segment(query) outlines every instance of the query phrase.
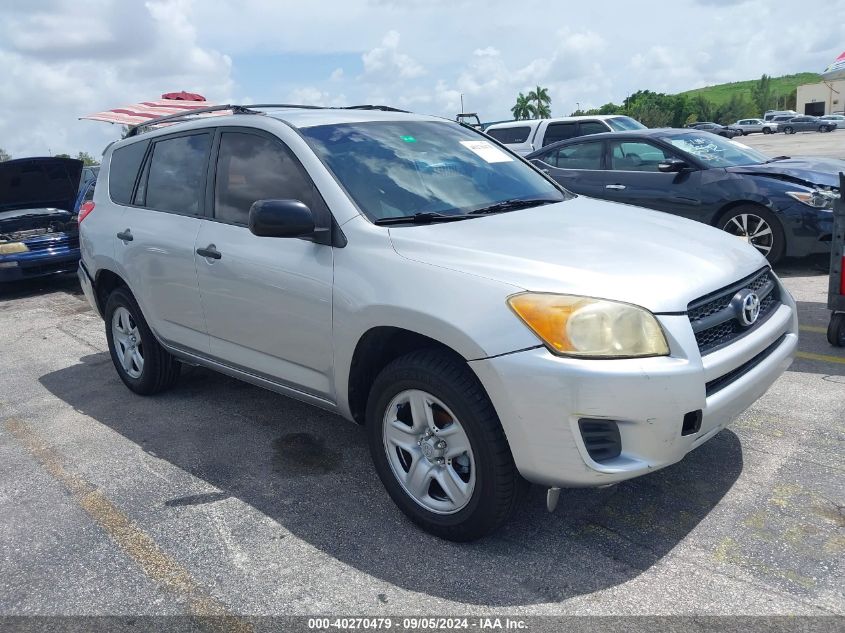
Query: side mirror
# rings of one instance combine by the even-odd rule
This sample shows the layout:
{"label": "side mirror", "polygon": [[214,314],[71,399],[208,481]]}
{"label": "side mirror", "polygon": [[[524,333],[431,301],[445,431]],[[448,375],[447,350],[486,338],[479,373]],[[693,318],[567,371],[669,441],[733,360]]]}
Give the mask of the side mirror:
{"label": "side mirror", "polygon": [[665,173],[677,173],[689,169],[690,165],[686,162],[679,159],[671,158],[660,162],[658,165],[658,171]]}
{"label": "side mirror", "polygon": [[255,236],[288,238],[308,236],[315,232],[315,222],[311,211],[308,206],[298,200],[272,200],[260,200],[253,203],[249,211],[249,229]]}

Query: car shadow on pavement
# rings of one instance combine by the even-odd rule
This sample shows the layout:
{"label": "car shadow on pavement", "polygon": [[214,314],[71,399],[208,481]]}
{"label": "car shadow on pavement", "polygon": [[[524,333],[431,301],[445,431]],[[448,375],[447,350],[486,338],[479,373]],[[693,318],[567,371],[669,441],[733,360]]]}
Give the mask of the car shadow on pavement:
{"label": "car shadow on pavement", "polygon": [[76,273],[63,274],[3,283],[0,283],[0,302],[28,297],[51,292],[64,291],[68,293],[81,295],[82,291]]}
{"label": "car shadow on pavement", "polygon": [[55,396],[160,458],[217,488],[218,493],[198,494],[195,488],[156,502],[172,513],[190,512],[190,506],[232,497],[249,504],[299,538],[345,564],[406,590],[474,605],[509,606],[543,603],[594,592],[629,581],[661,560],[703,520],[731,488],[744,467],[739,439],[731,431],[724,431],[672,467],[610,488],[564,490],[555,514],[545,511],[545,490],[533,486],[526,502],[506,527],[482,541],[466,544],[449,543],[423,533],[402,516],[382,487],[372,467],[363,430],[337,416],[203,369],[190,369],[173,390],[148,399],[130,394],[118,379],[105,352],[81,358],[81,362],[43,376],[39,381]]}

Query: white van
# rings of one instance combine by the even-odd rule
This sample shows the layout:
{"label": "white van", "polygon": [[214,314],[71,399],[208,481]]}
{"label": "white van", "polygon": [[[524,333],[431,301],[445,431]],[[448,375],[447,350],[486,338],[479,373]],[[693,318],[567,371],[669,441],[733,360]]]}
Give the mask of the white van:
{"label": "white van", "polygon": [[646,127],[634,119],[620,115],[596,115],[594,116],[578,116],[504,122],[491,125],[484,132],[504,145],[521,155],[526,155],[556,141],[603,132],[645,129]]}

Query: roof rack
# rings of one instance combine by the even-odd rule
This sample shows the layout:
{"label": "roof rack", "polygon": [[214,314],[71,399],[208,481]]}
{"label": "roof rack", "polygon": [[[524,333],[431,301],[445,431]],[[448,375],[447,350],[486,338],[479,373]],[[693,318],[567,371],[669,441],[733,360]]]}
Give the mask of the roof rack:
{"label": "roof rack", "polygon": [[193,116],[206,113],[225,111],[229,110],[234,114],[261,114],[260,110],[274,108],[325,110],[333,109],[340,110],[373,110],[391,112],[408,113],[408,111],[388,106],[367,104],[351,106],[324,106],[297,104],[251,104],[247,106],[230,104],[225,104],[204,108],[200,108],[176,114],[151,119],[129,128],[124,138],[135,136],[144,131],[144,128],[162,123],[175,123],[187,121]]}
{"label": "roof rack", "polygon": [[128,138],[136,135],[143,131],[143,129],[149,126],[167,122],[175,123],[184,121],[195,115],[221,111],[231,110],[233,114],[259,114],[259,112],[246,107],[238,105],[227,104],[195,109],[180,113],[154,118],[129,128],[123,138]]}

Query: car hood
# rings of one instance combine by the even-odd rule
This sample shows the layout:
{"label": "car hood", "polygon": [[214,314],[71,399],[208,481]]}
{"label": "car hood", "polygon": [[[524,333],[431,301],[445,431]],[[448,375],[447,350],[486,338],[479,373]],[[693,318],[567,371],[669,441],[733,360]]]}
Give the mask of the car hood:
{"label": "car hood", "polygon": [[80,160],[65,158],[27,158],[0,162],[0,212],[27,209],[36,209],[53,208],[72,211],[79,188],[83,164]]}
{"label": "car hood", "polygon": [[839,172],[845,172],[845,160],[817,157],[797,157],[764,164],[729,167],[725,169],[730,172],[735,173],[767,176],[795,182],[821,186],[839,188]]}
{"label": "car hood", "polygon": [[626,205],[601,201],[581,196],[565,202],[458,222],[420,226],[391,227],[390,234],[395,250],[406,258],[503,282],[524,290],[573,294],[623,301],[642,306],[654,312],[684,312],[689,302],[751,274],[766,265],[765,259],[747,243],[709,226],[663,213]]}

